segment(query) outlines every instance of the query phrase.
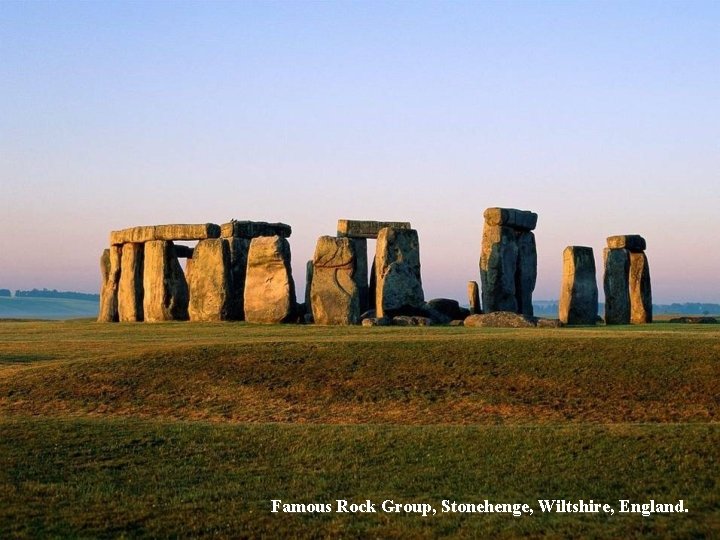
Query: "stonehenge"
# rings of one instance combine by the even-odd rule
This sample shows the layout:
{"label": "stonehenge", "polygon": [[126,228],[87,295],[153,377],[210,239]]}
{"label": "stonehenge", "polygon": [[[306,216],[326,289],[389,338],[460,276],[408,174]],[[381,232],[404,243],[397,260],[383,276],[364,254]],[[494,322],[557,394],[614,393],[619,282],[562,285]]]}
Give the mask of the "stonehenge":
{"label": "stonehenge", "polygon": [[478,283],[475,281],[469,281],[467,289],[468,297],[468,303],[471,314],[482,314],[479,291]]}
{"label": "stonehenge", "polygon": [[[316,324],[356,324],[360,322],[360,315],[370,309],[374,309],[378,319],[400,315],[421,315],[424,303],[420,274],[419,243],[417,234],[408,222],[373,221],[339,219],[337,226],[337,237],[323,236],[318,240],[311,270],[307,270],[312,279],[308,304]],[[371,274],[368,280],[368,262],[367,239],[377,239],[375,256],[371,266]]]}
{"label": "stonehenge", "polygon": [[424,303],[424,298],[420,270],[419,242],[417,231],[410,229],[387,227],[379,230],[377,241],[375,261],[375,308],[378,317],[405,315],[421,315]]}
{"label": "stonehenge", "polygon": [[592,247],[576,246],[568,246],[563,253],[563,259],[562,282],[559,303],[559,320],[565,325],[595,325],[598,314],[598,290],[596,278],[596,271],[593,251]]}
{"label": "stonehenge", "polygon": [[483,232],[480,265],[482,292],[482,308],[485,313],[491,313],[497,311],[506,311],[520,314],[529,318],[533,318],[532,294],[534,290],[537,276],[537,257],[535,239],[533,231],[537,223],[537,214],[532,212],[506,208],[487,208],[484,213],[485,222]]}
{"label": "stonehenge", "polygon": [[607,247],[604,251],[604,268],[605,318],[606,324],[643,324],[652,322],[652,300],[651,285],[648,261],[645,254],[646,242],[642,236],[636,235],[619,235],[607,237]]}
{"label": "stonehenge", "polygon": [[[101,259],[101,297],[98,322],[152,322],[178,320],[205,321],[242,320],[246,317],[244,302],[247,267],[259,268],[269,261],[262,262],[262,250],[257,252],[260,260],[250,265],[248,260],[251,242],[254,238],[273,237],[285,240],[291,235],[291,228],[288,224],[232,220],[222,225],[212,223],[141,226],[110,232],[110,247],[104,250]],[[285,301],[295,309],[294,284]],[[279,250],[287,261],[285,265],[289,270],[289,244]],[[177,241],[197,241],[196,247],[173,243]],[[179,259],[186,259],[184,273]]]}
{"label": "stonehenge", "polygon": [[364,264],[364,276],[362,280],[357,279],[360,273],[359,258],[356,252],[357,244],[350,238],[340,238],[328,236],[321,236],[318,240],[313,260],[310,302],[313,317],[315,324],[332,325],[346,325],[359,323],[361,311],[360,304],[360,288],[357,281],[367,281],[367,264]]}
{"label": "stonehenge", "polygon": [[[298,305],[291,265],[290,224],[232,220],[223,224],[173,224],[134,227],[110,232],[109,247],[103,251],[100,262],[101,280],[98,322],[223,321],[247,321],[253,323],[314,323],[324,325],[363,325],[368,326],[446,324],[473,326],[516,324],[519,316],[532,326],[591,325],[598,321],[598,288],[592,247],[568,246],[563,253],[563,269],[558,319],[537,320],[533,315],[532,297],[537,277],[537,252],[534,231],[539,216],[531,211],[494,207],[485,209],[480,260],[480,282],[467,282],[467,308],[452,299],[438,298],[426,302],[422,283],[418,232],[407,222],[339,219],[335,236],[321,236],[317,241],[313,258],[307,262],[304,303]],[[605,319],[607,324],[641,324],[652,322],[652,294],[645,239],[638,235],[608,236],[604,256]],[[374,257],[368,260],[368,240],[376,240]]]}
{"label": "stonehenge", "polygon": [[290,247],[286,238],[280,236],[254,237],[249,246],[247,269],[244,292],[245,320],[249,322],[264,323],[275,323],[288,322],[296,312],[295,288],[290,265]]}

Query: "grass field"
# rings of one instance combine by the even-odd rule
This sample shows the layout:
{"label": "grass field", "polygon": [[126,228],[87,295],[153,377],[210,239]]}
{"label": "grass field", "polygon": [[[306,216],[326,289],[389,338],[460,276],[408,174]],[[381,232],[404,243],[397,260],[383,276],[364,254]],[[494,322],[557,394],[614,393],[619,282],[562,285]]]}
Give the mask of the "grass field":
{"label": "grass field", "polygon": [[[0,322],[0,536],[40,537],[189,536],[359,536],[394,537],[476,536],[709,537],[720,534],[720,331],[713,326],[658,324],[648,326],[563,329],[382,328],[275,326],[188,323],[101,325],[86,321],[60,322]],[[273,514],[270,501],[326,503],[345,498],[354,501],[428,502],[439,510],[443,498],[459,502],[530,503],[535,515],[441,513],[427,517],[403,513],[337,514]],[[684,499],[688,513],[663,515],[540,513],[536,499],[598,500],[618,506],[618,500],[673,502]]]}

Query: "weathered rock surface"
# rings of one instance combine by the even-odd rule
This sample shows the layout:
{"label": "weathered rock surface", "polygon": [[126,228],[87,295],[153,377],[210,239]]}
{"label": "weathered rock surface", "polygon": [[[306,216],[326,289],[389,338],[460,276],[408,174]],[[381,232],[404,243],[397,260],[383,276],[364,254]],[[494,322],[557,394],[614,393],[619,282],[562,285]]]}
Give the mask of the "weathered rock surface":
{"label": "weathered rock surface", "polygon": [[308,313],[312,313],[311,289],[314,271],[313,260],[309,260],[306,264],[306,280],[304,300],[305,301],[306,309]]}
{"label": "weathered rock surface", "polygon": [[507,208],[487,208],[484,213],[485,222],[489,225],[494,226],[506,226],[521,230],[534,230],[537,224],[538,215],[533,212]]}
{"label": "weathered rock surface", "polygon": [[497,311],[492,313],[482,314],[476,314],[468,316],[464,321],[464,326],[469,327],[487,327],[510,328],[523,328],[536,327],[535,320],[529,320],[517,313],[504,311]]}
{"label": "weathered rock surface", "polygon": [[340,219],[337,225],[337,236],[341,237],[364,238],[377,238],[381,229],[389,227],[396,229],[411,230],[411,225],[407,222],[389,222],[361,220],[346,220]]}
{"label": "weathered rock surface", "polygon": [[442,298],[430,299],[426,304],[426,307],[439,312],[451,320],[463,320],[471,314],[469,310],[460,306],[458,301],[452,299]]}
{"label": "weathered rock surface", "polygon": [[230,237],[223,240],[228,244],[230,256],[230,307],[229,320],[244,320],[244,294],[247,266],[249,248],[251,240],[243,238]]}
{"label": "weathered rock surface", "polygon": [[719,321],[714,317],[704,316],[682,316],[684,317],[674,318],[667,321],[671,323],[696,324],[718,324]]}
{"label": "weathered rock surface", "polygon": [[495,225],[484,224],[480,267],[482,289],[483,311],[489,313],[496,311],[518,312],[518,301],[516,295],[516,281],[515,276],[518,263],[518,247],[516,231],[510,227]]}
{"label": "weathered rock surface", "polygon": [[630,308],[629,277],[630,261],[629,252],[625,249],[616,249],[604,248],[604,281],[603,279],[605,298],[605,321],[607,325],[630,324]]}
{"label": "weathered rock surface", "polygon": [[175,253],[176,257],[181,258],[185,258],[189,259],[193,257],[194,248],[188,246],[182,245],[175,245]]}
{"label": "weathered rock surface", "polygon": [[250,239],[258,237],[277,236],[287,238],[291,236],[292,229],[290,225],[282,223],[274,223],[251,221],[239,221],[233,220],[230,222],[226,223],[221,226],[220,236],[224,238],[232,237]]}
{"label": "weathered rock surface", "polygon": [[566,325],[559,319],[540,318],[536,320],[536,326],[539,328],[560,328]]}
{"label": "weathered rock surface", "polygon": [[144,321],[149,322],[154,322],[176,320],[188,320],[188,288],[182,268],[175,254],[174,244],[170,241],[156,240],[146,242],[144,249],[143,286],[144,293],[143,300]]}
{"label": "weathered rock surface", "polygon": [[433,324],[432,320],[428,317],[416,316],[406,316],[402,315],[400,316],[396,316],[392,318],[391,324],[395,326],[429,326]]}
{"label": "weathered rock surface", "polygon": [[98,318],[98,322],[116,322],[119,320],[118,309],[118,290],[120,278],[121,264],[121,250],[120,246],[112,246],[108,249],[104,249],[100,261],[101,279],[100,302]]}
{"label": "weathered rock surface", "polygon": [[313,260],[313,275],[311,289],[311,304],[315,323],[326,325],[344,325],[357,324],[360,320],[360,304],[359,291],[356,280],[357,262],[354,242],[349,238],[339,238],[328,236],[321,236],[317,242]]}
{"label": "weathered rock surface", "polygon": [[379,233],[377,241],[375,262],[376,268],[376,299],[375,308],[379,317],[402,315],[412,315],[419,314],[425,302],[422,286],[420,267],[419,242],[416,230],[409,229],[382,228]]}
{"label": "weathered rock surface", "polygon": [[120,280],[118,290],[118,313],[120,322],[138,322],[143,321],[143,298],[144,244],[126,243],[122,247]]}
{"label": "weathered rock surface", "polygon": [[229,243],[223,239],[209,239],[198,242],[192,260],[192,271],[188,278],[189,300],[188,313],[191,321],[220,321],[229,320],[231,313],[231,288],[230,255]]}
{"label": "weathered rock surface", "polygon": [[141,243],[151,241],[163,240],[167,241],[180,240],[200,240],[210,238],[218,238],[220,235],[220,226],[212,223],[204,224],[175,224],[134,227],[117,231],[112,231],[110,235],[110,244],[114,245],[126,243]]}
{"label": "weathered rock surface", "polygon": [[356,261],[355,265],[356,269],[354,274],[354,278],[358,289],[359,297],[360,311],[363,312],[369,309],[370,305],[369,296],[368,269],[368,257],[367,240],[363,238],[352,238],[351,241],[353,243]]}
{"label": "weathered rock surface", "polygon": [[467,289],[468,295],[468,301],[470,308],[470,314],[481,314],[482,312],[480,301],[480,296],[478,283],[475,281],[469,281]]}
{"label": "weathered rock surface", "polygon": [[464,320],[454,320],[449,323],[450,326],[464,326]]}
{"label": "weathered rock surface", "polygon": [[611,236],[607,238],[607,246],[611,249],[626,249],[631,252],[641,252],[646,250],[646,241],[641,235],[617,235],[615,236]]}
{"label": "weathered rock surface", "polygon": [[647,257],[643,252],[638,253],[630,252],[629,283],[630,308],[630,322],[633,324],[644,324],[652,322],[652,299],[650,275]]}
{"label": "weathered rock surface", "polygon": [[292,276],[290,249],[289,242],[285,238],[278,236],[260,237],[252,239],[249,250],[244,299],[245,313],[245,318],[248,322],[265,323],[277,323],[290,321],[294,315],[295,307],[295,288]]}
{"label": "weathered rock surface", "polygon": [[559,320],[568,325],[595,325],[598,314],[598,290],[596,278],[596,270],[592,247],[574,246],[568,246],[563,253],[563,268],[562,281],[559,304]]}
{"label": "weathered rock surface", "polygon": [[361,325],[364,326],[387,326],[391,324],[391,320],[386,318],[380,318],[374,317],[376,318],[367,318],[362,320]]}
{"label": "weathered rock surface", "polygon": [[517,312],[523,315],[527,318],[532,318],[534,314],[532,299],[532,295],[536,284],[537,274],[537,255],[535,238],[533,232],[522,232],[517,235],[518,253],[516,276],[516,286]]}

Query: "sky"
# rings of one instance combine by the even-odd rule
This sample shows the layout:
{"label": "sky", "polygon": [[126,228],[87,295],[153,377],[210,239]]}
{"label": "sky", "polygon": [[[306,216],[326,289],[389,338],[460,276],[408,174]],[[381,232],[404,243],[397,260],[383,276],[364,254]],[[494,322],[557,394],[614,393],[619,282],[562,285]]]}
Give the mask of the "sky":
{"label": "sky", "polygon": [[111,230],[146,224],[224,222],[233,218],[291,223],[293,270],[298,291],[304,290],[304,269],[319,236],[335,233],[337,218],[410,221],[419,234],[425,297],[452,297],[465,302],[467,281],[477,280],[484,209],[495,205],[537,211],[538,279],[534,299],[547,300],[559,297],[563,249],[569,245],[593,246],[600,285],[606,236],[639,233],[647,239],[654,303],[720,300],[720,2],[667,1],[387,2],[16,2],[0,0],[0,288],[52,288],[96,292],[99,288],[99,257]]}

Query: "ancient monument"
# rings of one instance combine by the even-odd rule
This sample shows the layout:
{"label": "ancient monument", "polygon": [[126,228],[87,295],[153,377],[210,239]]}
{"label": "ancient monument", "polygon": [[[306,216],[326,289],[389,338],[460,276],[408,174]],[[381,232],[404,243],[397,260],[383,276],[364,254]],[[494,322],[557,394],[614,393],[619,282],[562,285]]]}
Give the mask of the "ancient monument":
{"label": "ancient monument", "polygon": [[537,223],[537,213],[505,208],[487,208],[484,213],[485,220],[480,261],[480,269],[482,289],[482,307],[485,313],[500,311],[517,313],[529,318],[533,318],[532,294],[534,290],[537,276],[537,257],[535,239],[533,231]]}
{"label": "ancient monument", "polygon": [[606,324],[642,324],[652,322],[652,301],[651,286],[648,262],[645,252],[647,242],[641,235],[620,235],[607,237],[607,247],[604,251],[604,266],[605,318]]}
{"label": "ancient monument", "polygon": [[596,278],[596,270],[592,247],[576,246],[568,246],[563,253],[563,268],[562,281],[559,304],[559,319],[563,324],[572,325],[595,325],[598,314],[598,290]]}
{"label": "ancient monument", "polygon": [[[101,259],[101,295],[98,322],[191,320],[201,321],[242,320],[245,316],[246,274],[252,270],[253,283],[263,282],[265,298],[258,309],[255,292],[262,290],[251,285],[250,317],[259,322],[274,322],[287,319],[295,310],[294,286],[290,269],[290,250],[286,239],[291,233],[291,227],[285,224],[234,220],[221,226],[213,223],[144,226],[110,232],[110,247],[103,252]],[[197,241],[195,248],[174,244],[175,241]],[[255,250],[251,249],[253,239],[268,238],[273,241],[259,242]],[[187,258],[185,273],[178,258]]]}
{"label": "ancient monument", "polygon": [[[532,212],[507,208],[485,209],[480,265],[481,287],[474,280],[467,283],[469,310],[450,298],[425,299],[422,283],[418,234],[408,222],[338,220],[336,236],[320,236],[312,260],[307,262],[304,303],[298,305],[291,266],[290,228],[289,224],[233,220],[220,226],[214,223],[143,226],[110,232],[110,245],[101,255],[100,322],[213,321],[245,320],[257,323],[313,322],[325,325],[363,325],[367,326],[448,324],[470,326],[555,327],[559,325],[596,324],[598,295],[592,247],[568,246],[563,253],[563,276],[558,319],[536,319],[533,315],[532,297],[537,275],[537,256],[534,232],[538,215]],[[652,298],[645,240],[639,235],[610,236],[604,254],[604,283],[607,325],[652,322]],[[368,279],[368,239],[377,239]],[[194,248],[174,242],[196,242]],[[179,259],[186,259],[184,272]]]}
{"label": "ancient monument", "polygon": [[[323,236],[319,238],[312,264],[312,270],[308,269],[308,277],[312,279],[309,302],[315,324],[359,324],[361,314],[370,308],[375,309],[377,318],[416,314],[424,304],[420,274],[419,245],[417,232],[411,229],[410,223],[349,220],[340,219],[337,226],[337,237]],[[370,279],[368,284],[368,265],[367,242],[368,238],[377,239],[376,252],[373,262]]]}

